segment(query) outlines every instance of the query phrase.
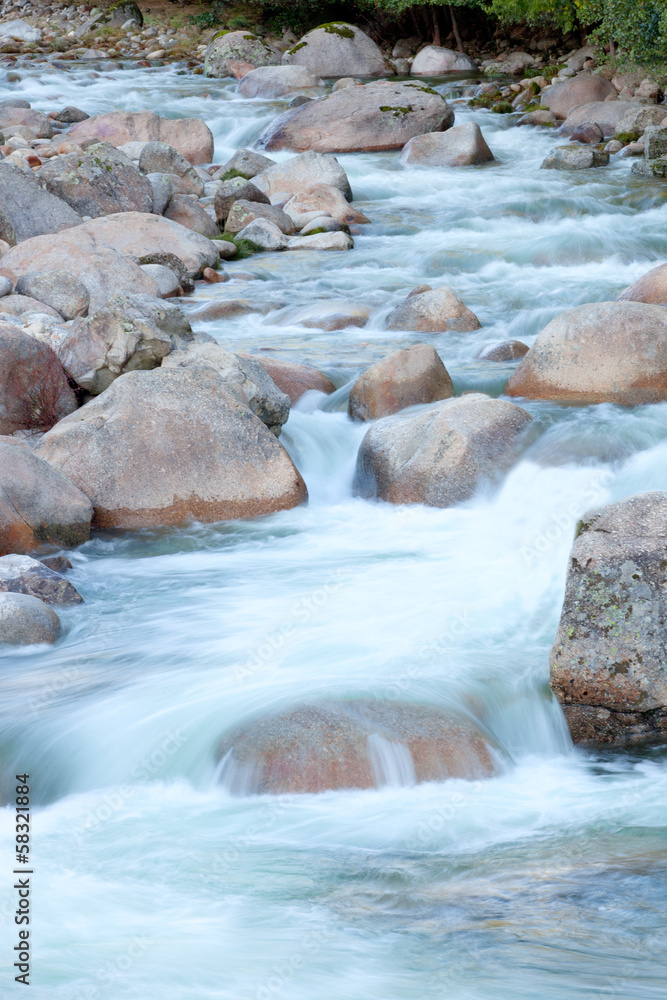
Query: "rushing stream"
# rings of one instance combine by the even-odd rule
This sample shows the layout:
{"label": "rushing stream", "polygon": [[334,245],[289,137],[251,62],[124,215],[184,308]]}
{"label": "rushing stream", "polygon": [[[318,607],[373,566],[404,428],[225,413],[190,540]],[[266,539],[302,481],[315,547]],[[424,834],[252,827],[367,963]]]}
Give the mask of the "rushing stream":
{"label": "rushing stream", "polygon": [[[204,326],[231,350],[273,348],[276,356],[316,363],[341,387],[332,398],[310,393],[293,410],[282,437],[308,485],[309,505],[256,520],[132,534],[99,534],[70,556],[85,605],[61,613],[67,630],[55,647],[0,652],[1,755],[8,774],[30,772],[36,796],[33,995],[41,1000],[443,1000],[560,1000],[567,998],[664,998],[667,990],[667,756],[659,749],[600,755],[573,750],[560,710],[548,690],[548,654],[559,616],[576,516],[592,506],[648,489],[667,489],[667,403],[628,410],[610,404],[583,408],[527,403],[534,420],[525,455],[498,486],[451,510],[368,503],[350,495],[356,452],[365,429],[347,419],[345,385],[376,358],[411,342],[433,342],[461,392],[474,387],[498,396],[513,367],[474,360],[483,345],[509,337],[531,341],[551,317],[574,304],[610,298],[667,255],[667,188],[631,176],[629,159],[581,176],[538,168],[556,140],[548,129],[514,128],[501,116],[456,105],[457,120],[478,120],[498,162],[484,168],[404,170],[395,154],[341,155],[359,207],[370,217],[349,253],[271,253],[225,266],[234,280],[197,291],[196,300],[246,297],[264,310]],[[314,795],[230,797],[215,781],[215,748],[225,730],[263,710],[317,696],[356,694],[456,706],[475,716],[503,747],[507,764],[499,777],[483,782],[456,781]],[[286,102],[242,101],[230,83],[159,70],[100,67],[66,71],[26,69],[5,90],[48,112],[72,103],[92,113],[117,108],[204,117],[216,136],[216,163],[253,140]],[[474,334],[390,334],[381,328],[388,309],[418,283],[450,284],[483,323]],[[333,299],[371,308],[368,326],[329,333],[299,325],[294,312]],[[0,917],[3,941],[13,938],[14,895],[4,879]],[[11,870],[12,811],[0,809],[3,873]]]}

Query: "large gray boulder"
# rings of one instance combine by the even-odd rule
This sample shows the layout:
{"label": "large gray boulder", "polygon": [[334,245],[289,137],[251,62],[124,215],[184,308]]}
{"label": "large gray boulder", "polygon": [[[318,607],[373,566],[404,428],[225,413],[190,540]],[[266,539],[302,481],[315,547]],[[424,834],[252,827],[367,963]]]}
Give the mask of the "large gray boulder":
{"label": "large gray boulder", "polygon": [[279,436],[282,427],[289,417],[290,405],[289,395],[279,389],[261,362],[251,357],[231,353],[217,343],[192,344],[185,350],[173,351],[162,360],[162,368],[208,368],[217,373],[224,381],[227,389],[242,403],[247,405],[275,435]]}
{"label": "large gray boulder", "polygon": [[567,119],[572,109],[597,102],[605,102],[608,97],[612,100],[617,100],[617,91],[611,82],[600,75],[588,73],[584,73],[565,81],[556,83],[544,90],[541,96],[541,103],[561,119]]}
{"label": "large gray boulder", "polygon": [[30,272],[20,276],[16,284],[16,292],[21,295],[28,296],[52,308],[67,321],[86,315],[90,301],[90,296],[87,288],[81,281],[68,271],[44,271]]}
{"label": "large gray boulder", "polygon": [[412,785],[426,781],[443,781],[451,778],[474,779],[491,777],[498,769],[489,738],[469,719],[452,712],[426,705],[359,699],[321,701],[293,706],[242,724],[224,736],[218,748],[217,757],[221,761],[220,782],[233,794],[284,794],[315,793],[336,789],[383,787],[389,785]]}
{"label": "large gray boulder", "polygon": [[0,555],[31,552],[44,545],[75,546],[83,543],[89,538],[93,507],[87,497],[59,472],[33,454],[27,445],[15,438],[0,436]]}
{"label": "large gray boulder", "polygon": [[667,311],[661,306],[628,301],[585,304],[566,311],[555,318],[541,332],[509,380],[506,391],[511,396],[553,400],[564,403],[586,405],[604,402],[635,405],[657,402],[667,398]]}
{"label": "large gray boulder", "polygon": [[285,52],[282,58],[283,65],[301,66],[305,67],[318,77],[373,77],[385,75],[389,72],[381,49],[359,27],[343,22],[332,22],[313,29],[301,38],[297,44]]}
{"label": "large gray boulder", "polygon": [[521,434],[532,419],[526,411],[507,401],[490,398],[480,393],[471,394],[434,403],[415,415],[398,415],[381,419],[368,430],[359,449],[354,482],[354,493],[368,499],[381,499],[395,504],[420,503],[438,507],[448,507],[471,498],[481,481],[494,479],[511,464],[517,454]]}
{"label": "large gray boulder", "polygon": [[48,160],[40,170],[40,176],[50,192],[69,204],[79,215],[93,218],[118,212],[152,212],[153,202],[153,192],[150,182],[132,163],[128,157],[108,143],[100,142],[91,146],[84,152],[61,155]]}
{"label": "large gray boulder", "polygon": [[648,492],[593,510],[581,520],[569,560],[566,591],[560,622],[550,656],[551,686],[562,705],[575,742],[625,743],[655,737],[664,740],[667,723],[667,492]]}
{"label": "large gray boulder", "polygon": [[133,529],[181,524],[190,519],[208,522],[266,514],[296,506],[307,498],[306,486],[283,447],[261,421],[229,393],[222,378],[206,368],[133,371],[121,376],[102,394],[48,432],[36,446],[36,454],[62,472],[93,501],[95,527]]}
{"label": "large gray boulder", "polygon": [[416,81],[404,83],[379,81],[360,87],[347,87],[319,100],[306,103],[279,116],[261,135],[258,144],[269,151],[291,149],[300,152],[310,150],[323,153],[350,152],[376,152],[402,148],[412,136],[429,132],[444,131],[454,123],[454,113],[443,97]]}
{"label": "large gray boulder", "polygon": [[637,105],[630,102],[624,102],[616,100],[606,101],[594,102],[576,107],[569,113],[566,120],[560,127],[558,131],[559,135],[571,136],[579,127],[597,125],[605,139],[611,138],[619,131],[621,123],[629,111],[637,110]]}
{"label": "large gray boulder", "polygon": [[385,321],[385,328],[391,330],[405,330],[421,332],[443,332],[447,331],[468,332],[479,329],[481,325],[474,313],[467,308],[450,286],[442,286],[434,289],[429,286],[418,286],[408,296],[405,301],[392,310]]}
{"label": "large gray boulder", "polygon": [[4,240],[12,246],[33,237],[51,233],[58,233],[81,223],[81,217],[67,204],[59,198],[50,193],[34,174],[26,172],[13,164],[0,162],[0,239]]}
{"label": "large gray boulder", "polygon": [[281,66],[266,66],[255,69],[244,75],[238,85],[237,91],[241,97],[254,98],[272,99],[316,90],[324,86],[324,82],[304,66],[294,65],[283,65]]}
{"label": "large gray boulder", "polygon": [[45,430],[76,409],[76,400],[54,351],[46,344],[24,333],[19,327],[9,323],[0,322],[0,434],[7,435],[19,430],[30,429]]}
{"label": "large gray boulder", "polygon": [[285,194],[297,195],[314,184],[324,184],[338,189],[346,200],[352,200],[352,192],[346,172],[334,155],[309,151],[268,167],[257,173],[253,179],[253,185],[272,201],[285,201]]}
{"label": "large gray boulder", "polygon": [[558,169],[562,170],[581,169],[589,169],[608,165],[609,159],[609,153],[594,146],[586,146],[571,145],[556,147],[549,156],[545,158],[541,165],[541,169]]}
{"label": "large gray boulder", "polygon": [[411,72],[412,76],[439,76],[451,73],[472,72],[477,71],[477,65],[474,59],[466,54],[435,45],[427,45],[422,48],[415,57],[412,63]]}
{"label": "large gray boulder", "polygon": [[494,157],[478,125],[474,121],[450,128],[445,132],[429,133],[413,137],[402,150],[400,159],[403,164],[413,166],[453,167],[475,165],[493,161]]}
{"label": "large gray boulder", "polygon": [[170,302],[148,296],[119,294],[110,299],[101,309],[73,326],[57,350],[60,362],[72,379],[82,388],[94,395],[104,392],[117,377],[129,371],[147,370],[159,367],[163,359],[173,350],[185,347],[196,339],[187,320],[178,306]]}
{"label": "large gray boulder", "polygon": [[281,53],[269,45],[260,38],[248,31],[224,31],[218,33],[209,44],[205,56],[205,74],[210,77],[224,77],[236,75],[234,70],[243,66],[254,68],[278,65],[281,61]]}
{"label": "large gray boulder", "polygon": [[64,577],[39,561],[26,555],[12,554],[0,557],[0,593],[15,593],[28,594],[38,598],[48,604],[69,605],[82,603],[83,599],[71,583]]}
{"label": "large gray boulder", "polygon": [[24,594],[0,593],[0,644],[27,645],[46,643],[53,644],[59,636],[61,628],[60,621],[56,613],[38,598]]}
{"label": "large gray boulder", "polygon": [[144,142],[159,141],[171,145],[193,165],[210,163],[213,156],[214,143],[212,133],[204,121],[198,118],[185,118],[179,119],[163,118],[153,112],[110,111],[87,119],[75,125],[67,135],[76,142],[91,138],[97,138],[118,147],[130,142]]}
{"label": "large gray boulder", "polygon": [[355,382],[350,391],[348,413],[352,419],[363,421],[377,419],[397,412],[409,406],[435,402],[455,395],[451,379],[437,352],[430,344],[416,344],[406,349],[396,352],[369,367]]}

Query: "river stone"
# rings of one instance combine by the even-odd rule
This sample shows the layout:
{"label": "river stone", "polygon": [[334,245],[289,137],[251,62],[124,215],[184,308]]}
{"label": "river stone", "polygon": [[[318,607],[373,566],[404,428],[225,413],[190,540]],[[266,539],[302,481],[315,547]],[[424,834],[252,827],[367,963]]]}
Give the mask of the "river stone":
{"label": "river stone", "polygon": [[594,147],[570,146],[558,146],[552,152],[541,164],[541,169],[557,169],[561,170],[582,169],[588,169],[607,165],[609,161],[609,153]]}
{"label": "river stone", "polygon": [[421,332],[443,332],[447,331],[468,332],[479,329],[481,325],[476,317],[448,285],[433,289],[428,286],[418,286],[404,301],[390,312],[385,321],[385,328],[389,330],[405,330]]}
{"label": "river stone", "polygon": [[307,499],[306,486],[286,451],[264,424],[226,390],[224,380],[208,369],[192,368],[129,372],[115,381],[105,392],[47,433],[38,444],[35,452],[70,478],[93,501],[95,527],[131,529],[175,525],[193,518],[205,522],[256,516],[294,507]]}
{"label": "river stone", "polygon": [[473,72],[477,70],[477,65],[474,59],[463,53],[434,45],[427,45],[421,49],[412,62],[411,71],[412,76],[439,76],[450,73]]}
{"label": "river stone", "polygon": [[195,337],[187,320],[177,305],[150,296],[118,294],[87,319],[74,325],[58,349],[58,356],[63,367],[79,386],[94,395],[104,392],[121,374],[129,371],[154,369],[159,366],[166,355],[176,348],[181,348],[195,341]]}
{"label": "river stone", "polygon": [[134,211],[147,213],[152,211],[153,195],[150,183],[122,152],[118,152],[110,143],[100,142],[91,146],[84,152],[61,155],[48,160],[40,170],[40,179],[44,181],[49,191],[70,205],[79,215],[93,218],[118,212]]}
{"label": "river stone", "polygon": [[648,106],[632,105],[632,110],[627,111],[620,120],[617,126],[617,133],[621,134],[631,132],[636,132],[643,133],[648,126],[663,124],[667,116],[665,105],[654,105]]}
{"label": "river stone", "polygon": [[62,546],[75,546],[89,540],[92,506],[88,498],[60,473],[33,454],[29,447],[18,439],[10,437],[0,437],[0,555],[11,553],[28,553],[46,544]]}
{"label": "river stone", "polygon": [[491,344],[484,348],[479,355],[480,360],[496,362],[505,362],[521,358],[527,353],[529,349],[527,345],[517,340],[510,340]]}
{"label": "river stone", "polygon": [[145,175],[158,174],[174,175],[179,178],[183,189],[180,193],[187,193],[194,194],[198,197],[203,196],[205,183],[190,163],[177,149],[164,142],[152,141],[144,145],[139,156],[138,165],[139,170]]}
{"label": "river stone", "polygon": [[34,174],[24,171],[12,164],[0,162],[0,238],[12,246],[34,237],[49,233],[58,233],[81,223],[81,218],[70,206],[50,193]]}
{"label": "river stone", "polygon": [[274,161],[267,157],[252,150],[246,149],[240,149],[235,152],[229,161],[224,164],[214,176],[217,177],[218,172],[222,176],[227,173],[233,173],[246,179],[250,179],[274,165]]}
{"label": "river stone", "polygon": [[307,328],[319,329],[330,332],[351,327],[365,327],[370,317],[370,311],[368,307],[342,300],[319,300],[309,305],[289,310],[281,322],[289,324],[299,324]]}
{"label": "river stone", "polygon": [[418,503],[439,507],[448,507],[469,499],[481,481],[494,478],[511,464],[516,456],[520,436],[532,419],[527,412],[514,404],[477,393],[472,393],[435,403],[416,415],[399,415],[383,418],[373,425],[366,434],[359,450],[354,481],[354,493],[367,499],[381,499],[395,504]]}
{"label": "river stone", "polygon": [[236,234],[239,240],[248,241],[260,250],[265,251],[279,251],[288,249],[290,241],[276,224],[264,218],[257,218],[245,226]]}
{"label": "river stone", "polygon": [[0,109],[0,133],[5,127],[16,126],[23,126],[31,130],[37,138],[51,139],[54,133],[51,119],[41,112],[35,110],[6,106]]}
{"label": "river stone", "polygon": [[664,306],[667,305],[667,263],[653,268],[618,295],[619,300],[640,302]]}
{"label": "river stone", "polygon": [[69,605],[83,603],[83,598],[68,580],[39,561],[28,556],[13,553],[0,557],[0,593],[15,593],[28,594],[50,604]]}
{"label": "river stone", "polygon": [[325,97],[285,112],[266,128],[257,143],[268,151],[290,149],[300,152],[308,150],[325,153],[348,152],[377,152],[402,148],[412,136],[429,132],[444,131],[454,123],[454,112],[442,96],[417,82],[400,82],[378,81],[359,87],[345,88]]}
{"label": "river stone", "polygon": [[310,220],[300,231],[301,236],[315,235],[321,233],[346,231],[347,227],[343,224],[327,215],[327,216],[322,215]]}
{"label": "river stone", "polygon": [[192,344],[186,350],[174,351],[162,361],[162,368],[181,368],[200,367],[212,369],[225,381],[226,387],[241,403],[246,404],[275,435],[279,436],[282,427],[289,417],[290,400],[287,394],[280,390],[261,363],[250,356],[235,355],[216,343]]}
{"label": "river stone", "polygon": [[76,409],[76,400],[54,351],[46,344],[24,333],[18,326],[0,320],[0,435],[7,435],[23,429],[46,429]]}
{"label": "river stone", "polygon": [[604,137],[602,131],[598,125],[587,123],[579,126],[574,130],[570,136],[570,141],[585,144],[598,144],[602,142]]}
{"label": "river stone", "polygon": [[0,307],[0,312],[16,316],[22,316],[27,313],[40,313],[46,316],[52,317],[62,322],[63,318],[58,311],[33,297],[21,294],[13,293],[3,297]]}
{"label": "river stone", "polygon": [[291,218],[278,207],[240,199],[235,201],[230,210],[225,225],[226,232],[237,234],[256,219],[263,219],[272,223],[284,234],[291,235],[294,231],[294,225]]}
{"label": "river stone", "polygon": [[288,396],[292,404],[296,403],[307,391],[318,391],[329,395],[335,391],[335,386],[328,377],[318,370],[308,365],[263,356],[259,358],[239,352],[238,358],[247,358],[261,364],[278,388]]}
{"label": "river stone", "polygon": [[152,194],[152,213],[158,215],[162,215],[170,200],[173,190],[170,175],[161,173],[150,173],[145,175],[151,186]]}
{"label": "river stone", "polygon": [[558,124],[558,119],[553,113],[547,110],[538,109],[527,113],[520,118],[515,124],[518,126],[530,125],[541,126],[549,126]]}
{"label": "river stone", "polygon": [[171,267],[156,263],[140,264],[141,269],[155,280],[157,285],[160,298],[168,298],[176,295],[181,287],[178,275],[173,271]]}
{"label": "river stone", "polygon": [[404,350],[398,351],[368,368],[355,382],[350,392],[348,412],[352,419],[361,421],[374,420],[397,412],[409,406],[430,403],[454,396],[452,381],[438,354],[432,346],[424,344],[416,344]]}
{"label": "river stone", "polygon": [[51,307],[67,321],[86,315],[89,306],[90,298],[87,287],[69,271],[46,271],[30,272],[19,277],[16,286],[16,292],[22,295],[29,296]]}
{"label": "river stone", "polygon": [[302,236],[294,237],[288,241],[287,249],[290,250],[345,251],[354,249],[354,243],[351,237],[347,233],[341,232],[327,232],[306,236]]}
{"label": "river stone", "polygon": [[286,51],[282,58],[283,65],[303,66],[319,77],[373,77],[386,75],[388,71],[382,51],[359,27],[343,22],[333,22],[315,28],[302,37],[296,45]]}
{"label": "river stone", "polygon": [[217,225],[194,195],[182,194],[173,194],[164,213],[164,217],[181,225],[192,231],[200,234],[210,239],[220,235],[220,231]]}
{"label": "river stone", "polygon": [[[153,252],[143,255],[138,259],[141,269],[145,272],[148,265],[158,265],[172,271],[174,275],[178,278],[178,283],[185,293],[194,291],[195,283],[183,262],[176,256],[172,253]],[[162,286],[158,279],[155,279],[160,286],[160,291]]]}
{"label": "river stone", "polygon": [[[11,294],[13,289],[13,283],[9,279],[5,277],[0,277],[0,298],[7,296]],[[1,303],[0,306],[1,309]]]}
{"label": "river stone", "polygon": [[556,83],[543,91],[541,97],[541,103],[561,119],[567,119],[571,111],[584,105],[601,102],[605,102],[607,98],[617,100],[617,91],[610,81],[597,74],[584,73],[563,82]]}
{"label": "river stone", "polygon": [[352,200],[352,192],[346,172],[334,155],[309,151],[264,169],[253,178],[253,184],[271,200],[285,200],[284,194],[298,195],[315,184],[322,184],[338,189],[346,200]]}
{"label": "river stone", "polygon": [[636,110],[637,105],[630,102],[611,100],[613,101],[594,102],[574,108],[569,114],[566,120],[560,127],[558,131],[559,135],[570,136],[578,126],[588,124],[597,124],[601,130],[605,139],[613,138],[618,131],[620,123],[629,110]]}
{"label": "river stone", "polygon": [[506,391],[511,396],[548,399],[564,403],[586,405],[607,402],[633,406],[667,400],[667,311],[660,306],[628,301],[585,304],[566,311],[550,322],[540,334],[509,380]]}
{"label": "river stone", "polygon": [[575,742],[623,743],[656,736],[663,739],[667,726],[667,558],[667,492],[647,492],[593,510],[582,518],[570,556],[565,597],[559,625],[550,656],[551,686],[562,705]]}
{"label": "river stone", "polygon": [[289,95],[305,90],[311,90],[324,86],[324,82],[303,66],[296,66],[283,65],[279,66],[266,66],[255,69],[243,76],[238,85],[237,90],[240,96],[247,98],[275,99]]}
{"label": "river stone", "polygon": [[326,213],[344,225],[369,223],[370,219],[346,200],[340,190],[327,184],[318,183],[311,185],[289,199],[283,208],[285,212],[291,219],[296,219],[307,213],[315,211]]}
{"label": "river stone", "polygon": [[492,67],[493,74],[507,75],[514,76],[525,75],[526,69],[533,66],[536,60],[535,57],[524,51],[515,51],[507,55]]}
{"label": "river stone", "polygon": [[211,131],[203,121],[197,118],[170,119],[162,118],[153,112],[110,111],[90,118],[74,126],[68,134],[68,138],[77,143],[89,138],[97,138],[118,147],[130,142],[142,142],[159,141],[171,145],[193,165],[211,163],[214,144]]}
{"label": "river stone", "polygon": [[0,643],[19,645],[27,645],[44,643],[53,644],[59,636],[61,628],[60,620],[55,612],[38,598],[23,594],[3,593],[0,597]]}
{"label": "river stone", "polygon": [[365,699],[352,701],[334,700],[302,704],[250,721],[225,734],[218,748],[217,757],[221,760],[220,781],[232,794],[294,794],[353,788],[376,788],[388,785],[411,785],[426,781],[441,781],[451,778],[476,779],[490,777],[497,771],[486,736],[469,720],[431,706]]}
{"label": "river stone", "polygon": [[452,167],[474,165],[493,161],[494,157],[486,142],[478,125],[472,121],[452,128],[444,132],[435,132],[413,137],[402,150],[400,159],[403,164],[415,166],[448,166]]}
{"label": "river stone", "polygon": [[53,120],[65,124],[74,124],[88,119],[90,115],[75,106],[67,106],[56,114]]}
{"label": "river stone", "polygon": [[247,63],[251,69],[263,66],[273,66],[281,63],[281,54],[257,36],[247,31],[222,31],[209,43],[205,56],[205,74],[209,77],[225,77],[234,75],[232,63]]}
{"label": "river stone", "polygon": [[[59,234],[57,243],[49,236],[40,236],[26,240],[6,253],[0,261],[0,273],[15,282],[24,273],[47,270],[56,271],[65,267],[85,285],[90,297],[90,309],[94,310],[100,307],[117,292],[140,293],[156,296],[159,292],[156,283],[149,275],[145,274],[134,260],[104,245],[103,234],[86,232],[82,225]],[[131,213],[125,213],[122,217],[127,218]],[[104,220],[95,220],[94,225]]]}
{"label": "river stone", "polygon": [[42,38],[42,31],[32,26],[22,19],[14,19],[0,24],[0,38],[11,39],[28,43],[39,42]]}
{"label": "river stone", "polygon": [[235,202],[240,200],[246,202],[256,202],[260,204],[270,204],[269,198],[257,188],[255,184],[242,177],[235,177],[225,181],[220,182],[214,197],[214,206],[218,223],[224,225],[231,209]]}

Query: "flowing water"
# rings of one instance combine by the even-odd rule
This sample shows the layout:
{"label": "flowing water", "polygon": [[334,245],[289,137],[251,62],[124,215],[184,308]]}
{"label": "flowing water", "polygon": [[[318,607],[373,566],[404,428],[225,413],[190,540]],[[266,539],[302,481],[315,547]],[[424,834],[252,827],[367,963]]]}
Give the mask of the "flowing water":
{"label": "flowing water", "polygon": [[[86,604],[63,612],[66,632],[55,648],[0,652],[1,757],[7,777],[28,770],[36,794],[33,992],[41,1000],[314,1000],[652,998],[666,996],[667,759],[662,750],[594,754],[573,749],[561,713],[548,690],[548,653],[558,621],[575,522],[585,509],[647,489],[667,489],[667,406],[565,408],[544,402],[527,404],[535,419],[524,456],[502,481],[454,509],[402,508],[352,498],[354,458],[364,431],[346,418],[346,384],[376,358],[425,336],[383,332],[383,317],[416,283],[451,284],[484,324],[477,333],[429,335],[461,391],[474,387],[499,396],[512,367],[475,361],[481,346],[512,336],[531,341],[552,316],[577,303],[608,299],[665,256],[666,187],[631,177],[628,159],[583,175],[538,170],[556,140],[550,131],[508,127],[505,118],[456,103],[457,119],[480,121],[498,162],[480,169],[404,170],[394,154],[342,156],[359,207],[370,217],[350,253],[264,255],[228,265],[232,281],[200,290],[195,299],[246,297],[265,311],[205,325],[224,345],[310,361],[327,371],[341,388],[332,398],[310,393],[294,408],[282,437],[309,486],[309,505],[256,520],[132,534],[99,534],[73,554],[73,580]],[[315,696],[357,696],[453,705],[477,717],[503,748],[505,767],[492,781],[411,785],[405,760],[386,761],[387,784],[380,789],[295,796],[230,796],[216,781],[215,748],[225,730],[258,713]],[[22,72],[22,80],[5,88],[46,111],[74,103],[92,113],[117,108],[204,117],[216,136],[216,163],[253,141],[285,102],[240,101],[229,84],[163,70],[102,67]],[[371,307],[369,326],[328,333],[298,324],[295,309],[332,300]],[[0,914],[4,940],[13,942],[14,893],[6,885]],[[8,846],[14,813],[0,809],[4,872],[14,865]]]}

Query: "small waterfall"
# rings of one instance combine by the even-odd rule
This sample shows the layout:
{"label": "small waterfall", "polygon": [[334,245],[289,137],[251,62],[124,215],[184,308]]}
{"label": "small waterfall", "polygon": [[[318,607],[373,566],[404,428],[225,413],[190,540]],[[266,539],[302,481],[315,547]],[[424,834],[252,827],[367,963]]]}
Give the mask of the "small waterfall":
{"label": "small waterfall", "polygon": [[376,784],[379,787],[387,786],[392,787],[407,787],[417,784],[413,760],[409,749],[403,744],[389,740],[377,734],[373,734],[368,737],[368,748]]}

